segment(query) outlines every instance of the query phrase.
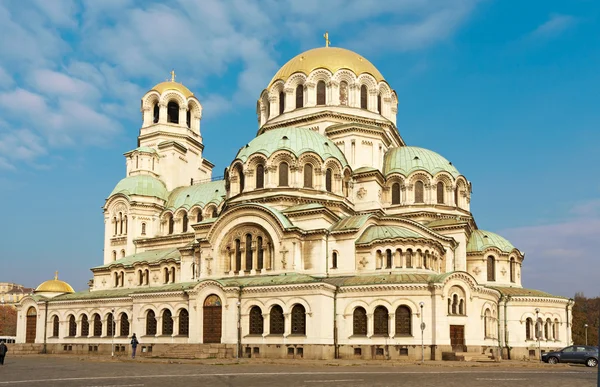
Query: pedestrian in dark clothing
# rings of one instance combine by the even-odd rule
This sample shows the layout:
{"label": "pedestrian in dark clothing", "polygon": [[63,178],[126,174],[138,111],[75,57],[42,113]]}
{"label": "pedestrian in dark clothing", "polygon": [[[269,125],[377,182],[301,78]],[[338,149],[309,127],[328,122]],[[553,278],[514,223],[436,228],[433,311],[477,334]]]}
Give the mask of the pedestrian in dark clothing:
{"label": "pedestrian in dark clothing", "polygon": [[1,343],[0,341],[0,365],[3,365],[4,363],[5,356],[8,351],[8,349],[3,340]]}
{"label": "pedestrian in dark clothing", "polygon": [[131,340],[132,352],[132,358],[135,358],[136,352],[137,347],[139,343],[136,337],[136,334],[134,333]]}

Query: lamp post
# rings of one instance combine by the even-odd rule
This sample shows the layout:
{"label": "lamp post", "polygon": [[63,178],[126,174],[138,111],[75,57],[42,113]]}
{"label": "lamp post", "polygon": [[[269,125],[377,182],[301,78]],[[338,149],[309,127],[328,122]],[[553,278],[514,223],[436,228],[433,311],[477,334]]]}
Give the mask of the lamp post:
{"label": "lamp post", "polygon": [[585,344],[587,347],[588,343],[588,324],[584,324],[585,332]]}
{"label": "lamp post", "polygon": [[112,332],[111,339],[111,357],[115,358],[114,357],[114,346],[115,326],[115,315],[114,317],[115,310],[113,307],[111,310],[111,334]]}
{"label": "lamp post", "polygon": [[539,321],[539,315],[540,309],[538,308],[535,309],[536,315],[536,334],[538,342],[538,350],[540,362],[542,361],[541,352],[541,340],[540,342],[541,336],[541,325]]}
{"label": "lamp post", "polygon": [[424,334],[425,324],[423,320],[423,312],[424,302],[421,301],[419,304],[421,311],[421,322],[420,326],[421,330],[421,340],[422,358],[422,362],[424,362]]}

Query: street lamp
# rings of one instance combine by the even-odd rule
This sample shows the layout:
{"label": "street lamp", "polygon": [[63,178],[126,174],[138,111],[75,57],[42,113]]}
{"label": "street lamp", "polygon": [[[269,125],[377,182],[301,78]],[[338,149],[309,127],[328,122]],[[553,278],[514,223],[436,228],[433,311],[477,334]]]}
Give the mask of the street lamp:
{"label": "street lamp", "polygon": [[114,357],[114,347],[115,327],[115,315],[114,317],[115,310],[113,307],[111,310],[111,318],[112,316],[111,323],[111,328],[112,333],[111,342],[111,357],[115,358]]}
{"label": "street lamp", "polygon": [[422,362],[424,362],[424,336],[425,324],[423,321],[423,312],[424,302],[421,301],[419,304],[421,311],[421,326],[420,324],[421,332],[421,340],[422,358]]}
{"label": "street lamp", "polygon": [[540,309],[538,308],[535,309],[536,315],[536,334],[538,342],[538,350],[540,362],[542,361],[541,354],[541,340],[540,342],[541,336],[541,325],[539,321],[539,315]]}
{"label": "street lamp", "polygon": [[585,344],[587,347],[588,343],[588,324],[584,324],[585,332]]}

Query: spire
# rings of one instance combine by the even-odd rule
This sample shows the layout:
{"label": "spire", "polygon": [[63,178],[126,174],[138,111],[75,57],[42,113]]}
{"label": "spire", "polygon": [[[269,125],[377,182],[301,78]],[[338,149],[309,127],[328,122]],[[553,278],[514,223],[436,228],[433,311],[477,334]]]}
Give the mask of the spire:
{"label": "spire", "polygon": [[55,271],[55,273],[54,280],[58,280],[58,271]]}
{"label": "spire", "polygon": [[172,69],[171,73],[170,71],[171,77],[170,81],[173,82],[175,82],[176,77],[174,69]]}
{"label": "spire", "polygon": [[325,42],[326,46],[324,47],[329,47],[330,43],[328,32],[327,30],[323,36],[325,38]]}

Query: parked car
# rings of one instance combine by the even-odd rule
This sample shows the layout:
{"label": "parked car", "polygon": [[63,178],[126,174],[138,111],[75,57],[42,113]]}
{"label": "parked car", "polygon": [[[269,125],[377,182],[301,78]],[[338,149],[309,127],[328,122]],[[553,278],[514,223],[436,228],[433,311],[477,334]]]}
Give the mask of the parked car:
{"label": "parked car", "polygon": [[598,347],[581,345],[574,345],[562,349],[558,351],[554,351],[542,354],[542,361],[550,364],[563,363],[573,363],[584,364],[589,367],[595,367],[598,365],[599,353]]}

